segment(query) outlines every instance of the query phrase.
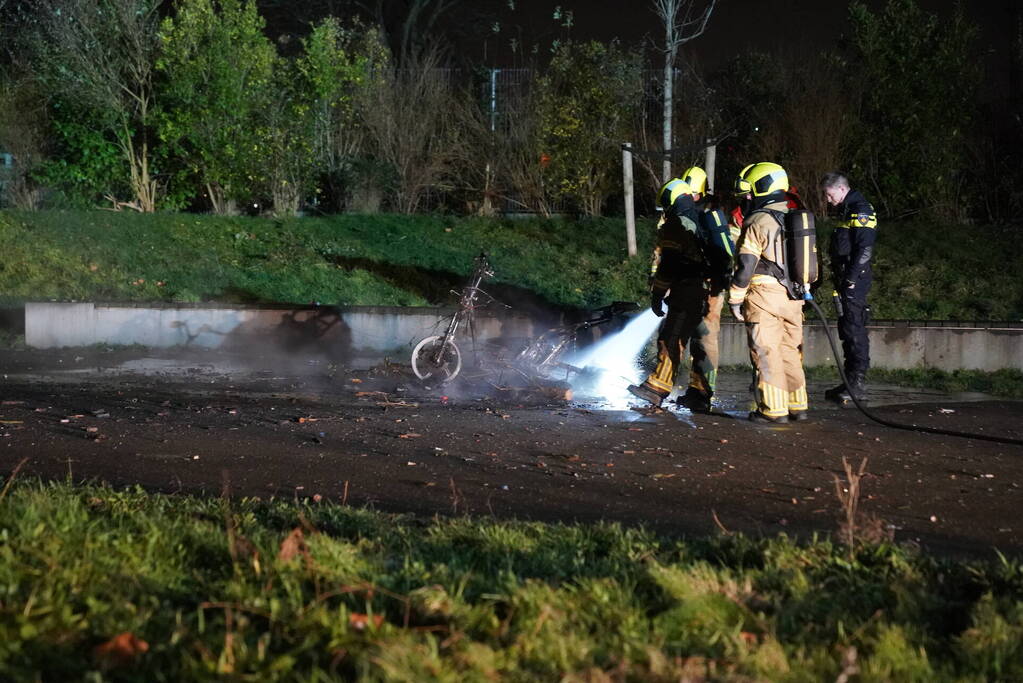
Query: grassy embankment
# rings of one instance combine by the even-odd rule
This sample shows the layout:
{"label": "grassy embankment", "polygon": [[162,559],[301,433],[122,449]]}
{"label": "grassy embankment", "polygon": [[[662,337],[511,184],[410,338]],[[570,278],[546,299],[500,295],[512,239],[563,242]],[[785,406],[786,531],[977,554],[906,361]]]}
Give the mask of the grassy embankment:
{"label": "grassy embankment", "polygon": [[802,545],[785,538],[754,540],[740,536],[685,541],[612,525],[588,526],[398,517],[327,503],[210,499],[22,481],[0,495],[0,679],[13,680],[272,680],[516,681],[839,680],[844,673],[859,681],[990,681],[1023,679],[1023,567],[1017,559],[954,562],[886,544],[860,544],[853,550],[823,539]]}
{"label": "grassy embankment", "polygon": [[[0,276],[0,301],[11,303],[40,299],[116,301],[185,301],[365,305],[415,305],[447,302],[472,267],[472,259],[481,249],[491,254],[497,280],[557,307],[592,307],[618,300],[646,301],[646,264],[652,243],[653,221],[639,221],[639,257],[627,260],[622,219],[573,221],[529,219],[509,220],[424,216],[373,215],[291,219],[230,218],[184,214],[144,215],[108,212],[0,212],[0,238],[5,250]],[[913,222],[881,225],[875,260],[875,284],[870,299],[875,319],[1023,320],[1023,284],[1011,253],[1011,235],[992,227],[943,226]],[[831,228],[825,221],[818,233],[823,258]],[[820,297],[830,307],[830,285],[824,285]]]}
{"label": "grassy embankment", "polygon": [[[575,222],[534,220],[506,221],[421,216],[373,215],[279,220],[171,214],[143,215],[96,211],[92,212],[0,212],[0,237],[6,252],[0,272],[0,297],[10,304],[27,300],[160,301],[306,304],[315,301],[331,305],[424,305],[451,302],[450,289],[461,287],[476,254],[486,250],[496,271],[495,281],[555,307],[596,307],[614,300],[639,300],[645,286],[645,257],[627,261],[622,223],[611,219]],[[652,227],[641,235],[641,252],[649,254]]]}
{"label": "grassy embankment", "polygon": [[[181,214],[144,215],[108,212],[5,212],[0,212],[0,241],[6,249],[0,268],[0,303],[17,304],[27,300],[87,300],[111,302],[163,301],[367,305],[423,305],[449,303],[472,267],[472,258],[483,249],[489,254],[497,275],[492,289],[505,303],[571,308],[597,307],[615,300],[646,301],[646,269],[653,236],[653,222],[639,221],[639,257],[626,259],[622,220],[553,221],[383,215],[291,219],[235,218]],[[994,227],[939,226],[923,222],[881,225],[875,263],[876,280],[870,299],[875,319],[1023,320],[1023,281],[1005,256],[1007,236]],[[942,388],[979,390],[1011,397],[1023,396],[1023,376],[1019,373],[945,373],[923,370],[876,375],[873,380]],[[823,222],[819,237],[823,257],[831,228]],[[822,307],[831,315],[830,286],[821,290]]]}

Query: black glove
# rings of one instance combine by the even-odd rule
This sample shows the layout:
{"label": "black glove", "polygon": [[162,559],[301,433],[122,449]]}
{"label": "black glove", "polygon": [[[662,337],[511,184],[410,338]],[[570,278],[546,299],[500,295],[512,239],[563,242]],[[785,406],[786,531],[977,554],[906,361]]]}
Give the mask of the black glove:
{"label": "black glove", "polygon": [[651,300],[650,307],[654,314],[659,317],[663,317],[665,313],[663,309],[663,295],[655,293],[651,295]]}

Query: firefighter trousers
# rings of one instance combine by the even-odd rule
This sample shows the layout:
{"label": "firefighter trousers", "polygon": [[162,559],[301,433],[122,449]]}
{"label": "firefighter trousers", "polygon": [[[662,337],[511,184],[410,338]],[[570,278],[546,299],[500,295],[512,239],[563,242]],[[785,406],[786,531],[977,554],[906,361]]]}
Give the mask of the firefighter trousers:
{"label": "firefighter trousers", "polygon": [[691,337],[690,350],[692,361],[689,378],[689,388],[693,391],[697,392],[709,401],[713,397],[716,386],[716,377],[719,358],[719,337],[721,313],[727,295],[725,291],[706,294],[707,308],[705,315]]}
{"label": "firefighter trousers", "polygon": [[669,395],[673,389],[677,373],[684,359],[686,346],[703,319],[706,311],[707,299],[702,279],[693,278],[679,281],[673,284],[667,300],[668,305],[667,312],[658,333],[658,364],[653,373],[644,380],[643,385],[655,392],[663,398]]}
{"label": "firefighter trousers", "polygon": [[802,365],[803,318],[801,301],[790,299],[784,287],[775,279],[768,276],[755,276],[743,306],[752,363],[756,373],[755,398],[758,412],[773,418],[806,411],[808,406],[805,378]]}

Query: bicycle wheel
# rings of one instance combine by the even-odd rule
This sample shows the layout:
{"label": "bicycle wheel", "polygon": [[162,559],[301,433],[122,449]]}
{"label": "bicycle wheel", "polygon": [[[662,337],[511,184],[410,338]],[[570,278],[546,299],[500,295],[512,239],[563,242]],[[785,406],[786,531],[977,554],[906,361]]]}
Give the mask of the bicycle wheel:
{"label": "bicycle wheel", "polygon": [[415,375],[422,380],[433,378],[443,382],[448,382],[455,378],[461,369],[461,356],[459,350],[453,341],[449,341],[447,345],[443,345],[443,336],[430,336],[422,340],[417,344],[412,353],[412,368]]}

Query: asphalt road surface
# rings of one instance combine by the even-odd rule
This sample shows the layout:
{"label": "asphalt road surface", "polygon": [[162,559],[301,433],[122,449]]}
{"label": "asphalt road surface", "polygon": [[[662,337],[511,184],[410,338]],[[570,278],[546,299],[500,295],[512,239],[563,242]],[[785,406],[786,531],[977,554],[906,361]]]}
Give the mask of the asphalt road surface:
{"label": "asphalt road surface", "polygon": [[[79,481],[102,481],[118,487],[138,484],[155,491],[208,495],[307,498],[423,515],[467,515],[568,522],[610,520],[683,537],[735,531],[754,535],[836,533],[843,516],[835,478],[847,489],[843,458],[856,470],[866,458],[859,503],[867,529],[941,554],[990,556],[996,551],[1018,555],[1023,547],[1023,447],[885,428],[852,409],[831,407],[822,400],[824,386],[811,385],[811,422],[765,427],[745,421],[748,375],[737,373],[720,378],[721,414],[697,416],[682,408],[648,409],[622,397],[577,390],[573,400],[556,400],[546,393],[508,386],[502,377],[466,370],[452,385],[432,386],[414,379],[406,365],[384,362],[362,367],[334,365],[327,360],[276,357],[240,359],[219,353],[71,350],[56,352],[5,351],[0,391],[0,472]],[[1023,438],[1023,403],[872,386],[871,400],[878,415],[896,422]]]}

